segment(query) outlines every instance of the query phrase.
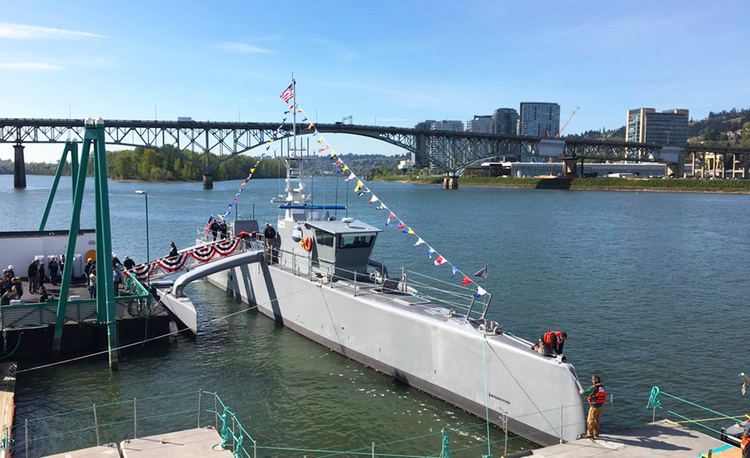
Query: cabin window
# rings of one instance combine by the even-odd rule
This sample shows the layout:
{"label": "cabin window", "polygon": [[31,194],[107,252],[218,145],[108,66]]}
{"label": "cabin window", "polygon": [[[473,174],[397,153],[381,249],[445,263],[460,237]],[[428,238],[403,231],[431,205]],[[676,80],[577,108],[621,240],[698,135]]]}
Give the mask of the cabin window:
{"label": "cabin window", "polygon": [[316,229],[315,232],[316,240],[318,245],[323,245],[333,247],[334,245],[334,235],[328,232]]}
{"label": "cabin window", "polygon": [[375,238],[375,234],[371,233],[362,233],[360,234],[342,234],[339,239],[338,247],[341,249],[350,248],[365,248],[371,246]]}

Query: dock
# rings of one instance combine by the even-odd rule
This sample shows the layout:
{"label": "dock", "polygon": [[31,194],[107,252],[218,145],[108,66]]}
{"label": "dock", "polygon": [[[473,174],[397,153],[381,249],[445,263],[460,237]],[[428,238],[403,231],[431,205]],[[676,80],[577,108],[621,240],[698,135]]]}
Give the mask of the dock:
{"label": "dock", "polygon": [[220,448],[221,437],[214,428],[209,427],[205,428],[196,428],[123,441],[118,444],[110,444],[47,456],[50,458],[92,458],[96,457],[117,458],[201,458],[206,456],[230,458],[234,456],[231,450]]}
{"label": "dock", "polygon": [[548,458],[596,458],[600,457],[615,458],[633,458],[646,456],[675,458],[708,456],[708,451],[712,450],[712,456],[718,458],[740,458],[740,449],[696,430],[689,429],[671,420],[662,420],[653,423],[614,433],[602,434],[596,440],[582,439],[534,450],[533,456]]}
{"label": "dock", "polygon": [[220,448],[221,438],[214,428],[195,428],[187,430],[135,439],[127,440],[120,443],[121,458],[169,458],[173,457],[196,458],[204,457],[209,455],[213,457],[231,457],[235,455],[230,450]]}

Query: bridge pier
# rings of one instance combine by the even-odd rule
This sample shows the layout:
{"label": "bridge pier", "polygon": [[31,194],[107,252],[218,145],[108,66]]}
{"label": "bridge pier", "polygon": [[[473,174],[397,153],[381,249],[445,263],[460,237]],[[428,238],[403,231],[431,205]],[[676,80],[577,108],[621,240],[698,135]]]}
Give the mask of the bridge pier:
{"label": "bridge pier", "polygon": [[562,158],[563,160],[563,176],[569,177],[578,175],[577,164],[577,158],[575,157],[567,156]]}
{"label": "bridge pier", "polygon": [[443,185],[444,189],[458,189],[458,183],[459,179],[458,175],[457,175],[450,173],[445,173],[443,179]]}
{"label": "bridge pier", "polygon": [[666,176],[674,178],[680,178],[684,176],[684,164],[681,162],[677,163],[666,163]]}
{"label": "bridge pier", "polygon": [[14,145],[14,188],[19,189],[25,189],[26,187],[25,160],[24,159],[24,148],[23,144],[19,143]]}
{"label": "bridge pier", "polygon": [[203,189],[205,190],[209,190],[213,189],[213,175],[210,173],[203,173],[202,184],[203,182]]}

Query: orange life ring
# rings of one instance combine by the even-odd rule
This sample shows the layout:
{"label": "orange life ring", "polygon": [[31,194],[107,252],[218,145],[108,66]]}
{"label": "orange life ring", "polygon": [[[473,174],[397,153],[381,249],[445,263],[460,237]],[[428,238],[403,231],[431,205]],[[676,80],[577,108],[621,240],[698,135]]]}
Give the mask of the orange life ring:
{"label": "orange life ring", "polygon": [[313,243],[312,239],[309,235],[307,237],[303,239],[303,247],[307,253],[312,252]]}

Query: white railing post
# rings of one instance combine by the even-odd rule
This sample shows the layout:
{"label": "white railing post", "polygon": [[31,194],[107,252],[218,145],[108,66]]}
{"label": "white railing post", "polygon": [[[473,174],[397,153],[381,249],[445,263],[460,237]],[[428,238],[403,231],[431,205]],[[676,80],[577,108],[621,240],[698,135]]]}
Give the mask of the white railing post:
{"label": "white railing post", "polygon": [[28,419],[25,419],[24,423],[25,427],[25,438],[24,442],[25,446],[25,458],[28,458],[29,454],[29,434],[28,423]]}
{"label": "white railing post", "polygon": [[96,442],[97,446],[101,446],[100,442],[99,429],[97,413],[95,404],[93,404],[93,413],[95,426],[96,438]]}
{"label": "white railing post", "polygon": [[198,395],[198,412],[197,417],[198,415],[198,428],[202,427],[201,426],[201,420],[202,400],[202,390],[199,390]]}
{"label": "white railing post", "polygon": [[134,419],[133,428],[133,438],[136,439],[137,437],[137,399],[135,396],[133,399],[133,415]]}

